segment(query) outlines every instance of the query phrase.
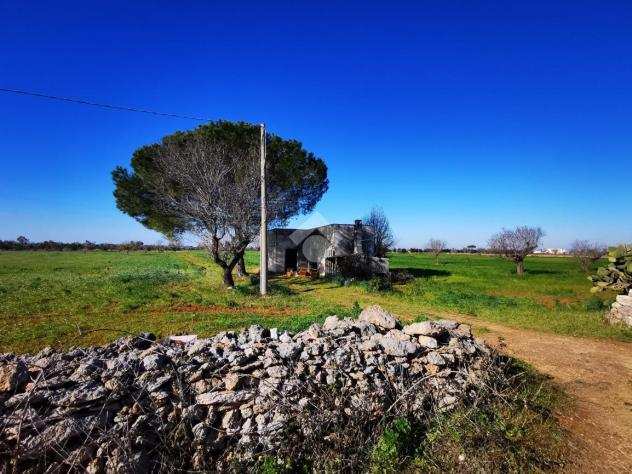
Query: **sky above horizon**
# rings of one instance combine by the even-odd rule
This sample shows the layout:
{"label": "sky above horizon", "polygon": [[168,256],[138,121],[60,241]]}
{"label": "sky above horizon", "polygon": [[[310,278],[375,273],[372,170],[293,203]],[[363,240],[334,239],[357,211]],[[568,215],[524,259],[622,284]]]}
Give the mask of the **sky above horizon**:
{"label": "sky above horizon", "polygon": [[[421,247],[432,237],[445,239],[451,247],[485,244],[490,235],[504,227],[531,225],[545,229],[544,247],[567,247],[576,237],[608,243],[632,242],[630,171],[632,167],[632,1],[435,2],[166,2],[0,2],[0,86],[179,114],[266,123],[272,133],[302,141],[305,147],[327,161],[331,187],[316,208],[318,221],[352,222],[377,205],[383,208],[396,232],[398,246]],[[199,125],[187,120],[114,111],[0,92],[0,240],[24,235],[33,240],[119,242],[133,239],[155,244],[161,238],[116,209],[110,172],[117,165],[128,165],[133,150],[171,133]]]}

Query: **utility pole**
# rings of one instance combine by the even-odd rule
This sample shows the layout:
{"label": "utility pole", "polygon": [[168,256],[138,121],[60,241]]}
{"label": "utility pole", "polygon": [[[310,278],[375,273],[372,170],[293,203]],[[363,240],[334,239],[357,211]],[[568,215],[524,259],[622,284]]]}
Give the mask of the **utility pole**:
{"label": "utility pole", "polygon": [[266,137],[265,124],[260,124],[260,156],[261,172],[260,176],[261,186],[261,217],[260,240],[260,294],[263,296],[267,294],[267,221],[266,198]]}

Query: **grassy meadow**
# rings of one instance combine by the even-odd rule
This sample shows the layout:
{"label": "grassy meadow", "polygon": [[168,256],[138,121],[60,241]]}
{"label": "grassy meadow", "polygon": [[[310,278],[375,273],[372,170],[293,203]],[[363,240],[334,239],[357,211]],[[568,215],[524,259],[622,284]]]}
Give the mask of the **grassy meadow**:
{"label": "grassy meadow", "polygon": [[[386,292],[374,291],[365,282],[342,286],[333,280],[278,276],[271,281],[271,296],[261,299],[248,278],[238,279],[237,289],[227,290],[222,287],[219,271],[202,251],[154,252],[96,252],[0,252],[0,351],[34,352],[47,345],[62,347],[106,342],[126,334],[149,331],[161,336],[180,333],[206,335],[255,323],[298,330],[331,314],[354,315],[364,305],[378,303],[405,319],[421,319],[449,314],[476,318],[475,328],[483,332],[487,321],[562,334],[632,341],[632,331],[603,324],[602,317],[606,305],[613,295],[604,294],[596,296],[589,293],[590,284],[573,259],[564,257],[529,257],[526,263],[527,274],[521,278],[514,275],[512,263],[493,257],[476,255],[445,254],[437,265],[432,256],[424,254],[391,254],[391,267],[404,269],[416,276],[414,280]],[[249,251],[246,262],[249,270],[256,271],[258,253]]]}

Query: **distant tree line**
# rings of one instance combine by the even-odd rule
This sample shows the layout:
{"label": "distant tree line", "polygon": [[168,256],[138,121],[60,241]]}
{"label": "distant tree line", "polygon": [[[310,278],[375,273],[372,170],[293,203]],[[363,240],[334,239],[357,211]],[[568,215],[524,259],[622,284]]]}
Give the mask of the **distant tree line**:
{"label": "distant tree line", "polygon": [[[471,254],[480,253],[486,253],[489,251],[487,249],[474,246],[468,246],[461,248],[445,248],[441,249],[441,253],[473,253]],[[401,248],[393,248],[390,252],[401,253],[433,253],[433,249],[429,247],[423,248],[417,248],[413,247],[409,248]]]}
{"label": "distant tree line", "polygon": [[16,240],[0,240],[0,250],[5,251],[79,251],[91,251],[95,250],[112,251],[139,251],[162,250],[181,250],[194,248],[196,247],[184,246],[177,242],[173,242],[166,244],[146,244],[141,241],[130,241],[116,244],[114,243],[97,243],[89,241],[81,242],[61,242],[49,240],[40,242],[32,242],[20,235]]}

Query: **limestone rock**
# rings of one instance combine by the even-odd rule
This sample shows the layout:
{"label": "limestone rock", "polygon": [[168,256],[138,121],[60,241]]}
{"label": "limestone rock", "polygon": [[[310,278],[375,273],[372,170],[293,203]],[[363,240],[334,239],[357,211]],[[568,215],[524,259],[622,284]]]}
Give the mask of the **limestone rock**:
{"label": "limestone rock", "polygon": [[223,391],[204,393],[197,396],[196,399],[197,403],[204,405],[231,405],[229,406],[238,405],[254,398],[254,392],[245,390],[243,391]]}
{"label": "limestone rock", "polygon": [[325,331],[329,331],[336,328],[339,324],[339,320],[337,316],[330,316],[325,319],[322,328]]}
{"label": "limestone rock", "polygon": [[419,349],[418,345],[410,341],[404,341],[391,337],[387,337],[385,336],[379,339],[379,343],[382,347],[386,354],[393,356],[400,357],[404,357],[415,353]]}
{"label": "limestone rock", "polygon": [[388,330],[396,328],[397,324],[397,320],[388,312],[377,305],[367,307],[361,312],[358,319],[361,321],[365,321],[374,325],[380,328]]}
{"label": "limestone rock", "polygon": [[443,327],[436,325],[434,321],[423,321],[404,326],[403,331],[406,334],[413,336],[438,336],[444,331]]}
{"label": "limestone rock", "polygon": [[422,335],[418,337],[419,346],[430,349],[434,349],[438,347],[438,343],[436,339],[432,337],[428,336],[424,336]]}

